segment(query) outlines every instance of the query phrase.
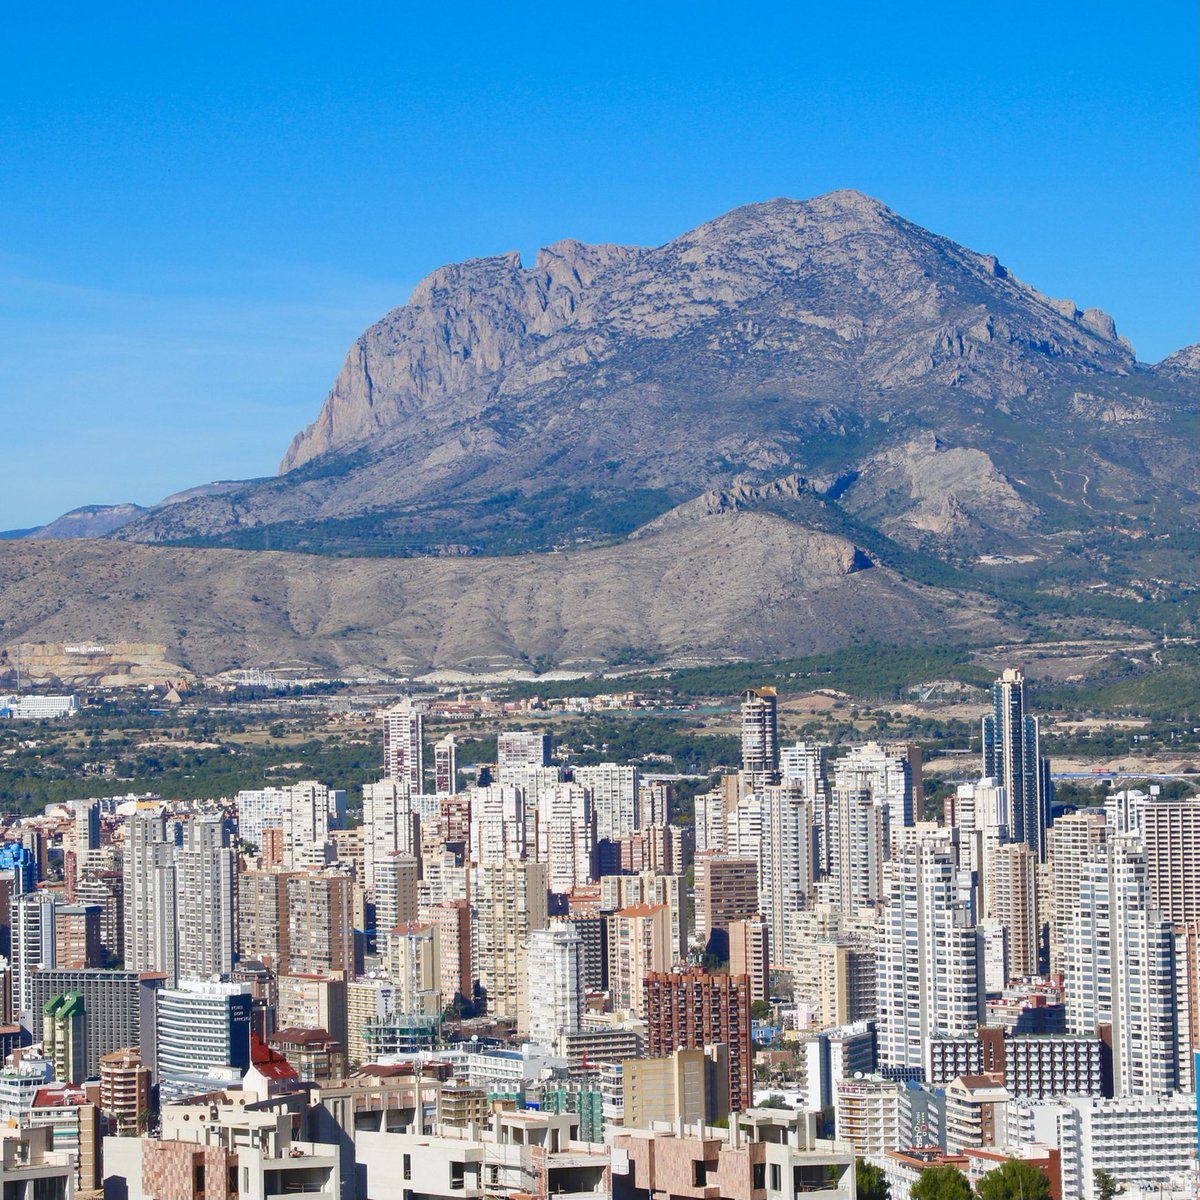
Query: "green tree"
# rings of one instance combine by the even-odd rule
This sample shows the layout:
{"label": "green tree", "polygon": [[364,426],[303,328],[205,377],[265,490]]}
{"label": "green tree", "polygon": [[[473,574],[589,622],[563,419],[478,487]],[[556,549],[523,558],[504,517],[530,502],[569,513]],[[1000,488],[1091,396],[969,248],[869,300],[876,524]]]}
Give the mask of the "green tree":
{"label": "green tree", "polygon": [[858,1157],[855,1162],[855,1177],[856,1193],[859,1200],[890,1200],[890,1185],[879,1167],[865,1162],[863,1158]]}
{"label": "green tree", "polygon": [[954,1167],[942,1165],[925,1168],[910,1189],[911,1200],[971,1200],[972,1192],[966,1177]]}
{"label": "green tree", "polygon": [[1093,1173],[1094,1181],[1094,1192],[1098,1200],[1113,1200],[1119,1190],[1119,1186],[1115,1178],[1107,1171],[1100,1169],[1095,1169]]}
{"label": "green tree", "polygon": [[1048,1200],[1050,1193],[1049,1183],[1045,1175],[1035,1167],[1023,1161],[1011,1159],[998,1168],[988,1172],[979,1181],[976,1191],[979,1200]]}
{"label": "green tree", "polygon": [[754,1020],[764,1021],[769,1019],[771,1015],[771,1007],[769,1002],[762,999],[752,1001],[750,1008],[750,1015]]}

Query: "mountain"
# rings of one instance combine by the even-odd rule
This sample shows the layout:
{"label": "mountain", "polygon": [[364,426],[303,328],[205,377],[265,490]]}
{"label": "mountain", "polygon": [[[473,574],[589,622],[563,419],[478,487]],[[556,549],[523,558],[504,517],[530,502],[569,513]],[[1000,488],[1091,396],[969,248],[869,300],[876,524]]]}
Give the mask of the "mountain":
{"label": "mountain", "polygon": [[803,477],[818,526],[855,539],[864,525],[888,541],[963,565],[996,551],[1058,561],[1066,546],[1133,516],[1173,527],[1195,514],[1200,476],[1186,433],[1195,416],[1193,351],[1180,352],[1156,368],[1139,364],[1107,314],[1043,295],[1017,279],[992,256],[972,252],[914,225],[869,197],[845,190],[806,201],[778,200],[743,207],[655,249],[561,242],[540,251],[529,269],[513,253],[440,268],[418,285],[408,303],[369,328],[352,347],[316,420],[292,441],[277,476],[156,509],[119,531],[124,540],[352,554],[453,555],[506,553],[609,542],[716,487],[767,486],[792,475]]}
{"label": "mountain", "polygon": [[514,253],[439,268],[354,343],[315,421],[292,440],[275,478],[214,484],[177,494],[112,531],[103,549],[32,550],[30,541],[0,543],[0,641],[92,638],[164,645],[173,662],[437,665],[601,662],[635,649],[679,659],[798,652],[864,638],[895,642],[1064,630],[1072,619],[1185,629],[1200,597],[1200,423],[1197,419],[1200,349],[1188,346],[1153,366],[1139,362],[1106,313],[1042,295],[998,262],[918,227],[863,194],[843,190],[806,201],[776,200],[740,208],[656,248],[555,242],[527,268]]}

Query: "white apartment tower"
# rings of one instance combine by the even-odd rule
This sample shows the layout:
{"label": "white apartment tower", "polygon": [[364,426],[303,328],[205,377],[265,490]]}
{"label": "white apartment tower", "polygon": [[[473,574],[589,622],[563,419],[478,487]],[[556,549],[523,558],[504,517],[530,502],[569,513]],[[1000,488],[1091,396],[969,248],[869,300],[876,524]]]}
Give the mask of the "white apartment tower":
{"label": "white apartment tower", "polygon": [[1098,1023],[1112,1022],[1113,1083],[1116,1096],[1159,1095],[1179,1087],[1179,1016],[1176,1005],[1176,944],[1172,925],[1149,903],[1144,854],[1136,837],[1119,837],[1110,840],[1105,860],[1085,862],[1080,882],[1079,907],[1067,936],[1064,958],[1068,1024],[1074,1033],[1093,1034]]}
{"label": "white apartment tower", "polygon": [[610,763],[573,768],[574,782],[588,789],[592,796],[593,809],[596,817],[596,840],[614,840],[635,832],[640,827],[639,774],[637,767]]}
{"label": "white apartment tower", "polygon": [[549,891],[556,893],[565,893],[592,880],[596,872],[595,822],[591,794],[581,785],[560,783],[540,797],[537,812],[537,859],[547,865]]}
{"label": "white apartment tower", "polygon": [[524,797],[519,789],[509,785],[495,784],[487,787],[476,787],[469,790],[470,828],[469,858],[473,866],[496,865],[509,860],[524,859],[527,853],[526,838],[527,829]]}
{"label": "white apartment tower", "polygon": [[527,954],[528,1034],[531,1041],[544,1045],[556,1045],[562,1031],[579,1029],[582,1023],[584,991],[582,981],[583,940],[575,926],[569,923],[556,923],[529,933]]}
{"label": "white apartment tower", "polygon": [[302,781],[286,788],[281,816],[283,832],[283,867],[290,870],[309,866],[320,867],[326,864],[326,845],[329,840],[330,816],[330,788],[316,781]]}
{"label": "white apartment tower", "polygon": [[236,867],[234,851],[229,847],[223,818],[218,815],[197,817],[186,824],[183,845],[177,852],[176,865],[178,934],[177,939],[178,974],[181,979],[207,979],[215,975],[228,975],[233,969],[235,938],[235,916],[234,893]]}
{"label": "white apartment tower", "polygon": [[363,870],[365,887],[369,898],[375,897],[377,863],[394,854],[417,856],[420,850],[420,818],[413,806],[412,796],[404,782],[394,779],[386,779],[363,786]]}
{"label": "white apartment tower", "polygon": [[384,740],[384,774],[386,778],[404,782],[413,797],[424,792],[423,714],[407,698],[400,703],[385,710],[382,717]]}
{"label": "white apartment tower", "polygon": [[1046,892],[1049,908],[1048,914],[1050,970],[1055,973],[1062,972],[1065,941],[1079,911],[1080,883],[1085,862],[1104,857],[1108,828],[1103,815],[1093,811],[1078,811],[1057,818],[1048,832],[1048,885]]}
{"label": "white apartment tower", "polygon": [[931,832],[914,839],[885,869],[887,900],[881,920],[876,955],[876,988],[879,1011],[879,1054],[882,1065],[894,1067],[922,1067],[930,1078],[929,1046],[932,1036],[973,1037],[984,1012],[983,957],[974,909],[972,876],[957,867],[953,844],[944,833]]}
{"label": "white apartment tower", "polygon": [[177,977],[175,845],[167,840],[166,808],[158,802],[140,801],[126,823],[124,854],[125,951],[124,960],[126,969],[144,972],[160,971],[168,975],[168,985],[173,986]]}
{"label": "white apartment tower", "polygon": [[798,786],[766,787],[757,797],[761,834],[757,846],[759,893],[759,907],[768,927],[768,946],[772,964],[785,964],[792,914],[803,911],[813,891],[813,847],[812,802],[803,795]]}

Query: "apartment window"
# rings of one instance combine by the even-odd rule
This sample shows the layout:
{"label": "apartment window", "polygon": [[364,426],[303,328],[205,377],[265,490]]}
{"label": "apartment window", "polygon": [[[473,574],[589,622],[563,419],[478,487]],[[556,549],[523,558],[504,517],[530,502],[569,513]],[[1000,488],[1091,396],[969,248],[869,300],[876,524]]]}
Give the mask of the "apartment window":
{"label": "apartment window", "polygon": [[697,1188],[702,1188],[706,1186],[706,1170],[704,1161],[696,1159],[693,1163],[693,1186]]}
{"label": "apartment window", "polygon": [[411,1155],[406,1152],[403,1156],[403,1180],[411,1180],[412,1176],[411,1169]]}

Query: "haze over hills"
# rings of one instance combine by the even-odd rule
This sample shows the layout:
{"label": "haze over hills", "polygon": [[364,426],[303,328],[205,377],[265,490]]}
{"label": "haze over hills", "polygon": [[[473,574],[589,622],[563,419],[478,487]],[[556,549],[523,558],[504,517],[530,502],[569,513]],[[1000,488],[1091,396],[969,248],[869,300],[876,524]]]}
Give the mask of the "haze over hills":
{"label": "haze over hills", "polygon": [[[1190,346],[1153,367],[1139,363],[1107,314],[1039,294],[998,263],[917,227],[861,193],[840,191],[808,201],[777,200],[740,208],[656,249],[557,242],[525,269],[515,253],[439,268],[353,345],[315,421],[292,440],[276,478],[195,488],[148,510],[116,514],[109,537],[147,545],[20,559],[22,542],[5,543],[0,640],[82,636],[63,628],[125,595],[115,587],[82,600],[80,567],[138,577],[138,614],[103,613],[105,629],[131,623],[128,640],[171,641],[152,617],[208,595],[237,632],[202,649],[185,614],[167,621],[194,662],[248,654],[266,663],[304,656],[295,639],[343,630],[355,649],[324,648],[307,656],[334,663],[378,661],[450,665],[467,661],[600,661],[622,647],[688,656],[796,651],[865,636],[920,641],[947,621],[984,633],[999,600],[1020,595],[1020,609],[1083,593],[1136,604],[1184,601],[1197,585],[1195,531],[1200,499],[1196,398],[1200,351]],[[705,622],[692,592],[674,600],[691,625],[683,631],[665,606],[647,601],[685,553],[719,580],[721,631]],[[266,588],[252,622],[226,607],[212,572],[240,580],[270,563],[269,576],[290,595],[303,572],[324,598],[293,611]],[[469,565],[347,563],[197,553],[199,549],[294,550],[323,555],[469,558]],[[19,582],[60,572],[71,573],[57,617],[15,603]],[[464,608],[453,597],[480,588],[575,613],[555,626],[495,602]],[[417,581],[475,631],[464,641],[441,621],[400,600]],[[333,579],[357,578],[376,608],[361,612]],[[746,536],[769,548],[747,577]],[[834,620],[839,603],[875,615]],[[825,598],[806,607],[798,598],[812,587]]]}

